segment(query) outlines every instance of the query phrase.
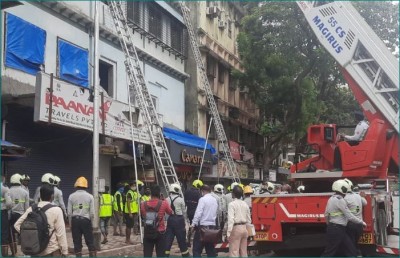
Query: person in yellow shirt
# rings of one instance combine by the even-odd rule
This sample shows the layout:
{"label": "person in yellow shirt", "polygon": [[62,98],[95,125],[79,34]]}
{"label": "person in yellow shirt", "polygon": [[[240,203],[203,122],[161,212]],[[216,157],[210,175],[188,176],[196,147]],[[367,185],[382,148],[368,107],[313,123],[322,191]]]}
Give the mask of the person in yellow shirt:
{"label": "person in yellow shirt", "polygon": [[100,198],[99,203],[99,208],[100,226],[100,230],[103,236],[103,241],[100,243],[105,244],[108,242],[107,235],[108,237],[108,223],[111,217],[112,217],[113,209],[113,205],[112,207],[113,201],[113,197],[109,192],[109,186],[105,186],[105,192],[100,195],[99,198]]}
{"label": "person in yellow shirt", "polygon": [[142,202],[147,201],[149,201],[151,198],[151,191],[149,186],[146,186],[145,189],[144,194],[141,198],[141,200]]}
{"label": "person in yellow shirt", "polygon": [[133,227],[134,229],[134,233],[138,235],[138,228],[137,226],[139,221],[138,220],[139,203],[141,196],[137,190],[137,182],[133,181],[129,183],[129,188],[126,193],[126,200],[124,208],[124,214],[126,225],[126,242],[127,244],[131,244],[130,240],[131,230]]}

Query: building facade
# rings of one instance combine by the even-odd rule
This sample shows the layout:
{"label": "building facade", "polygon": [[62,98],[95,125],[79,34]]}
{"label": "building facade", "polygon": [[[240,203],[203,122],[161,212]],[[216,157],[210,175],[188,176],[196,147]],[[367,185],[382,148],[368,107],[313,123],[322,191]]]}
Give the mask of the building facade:
{"label": "building facade", "polygon": [[[132,114],[136,144],[133,148],[130,138],[130,129],[127,78],[124,65],[125,57],[120,45],[108,7],[105,3],[99,2],[100,11],[99,74],[94,76],[94,35],[94,1],[55,2],[25,2],[21,5],[2,10],[2,32],[1,43],[4,47],[1,52],[2,94],[2,139],[12,142],[30,149],[30,154],[25,158],[12,161],[3,162],[3,170],[9,176],[15,173],[28,174],[31,178],[31,195],[40,182],[41,175],[50,172],[60,176],[65,197],[73,190],[73,183],[78,176],[86,176],[92,182],[92,132],[93,121],[92,96],[93,78],[98,75],[100,79],[100,144],[100,176],[113,190],[118,182],[134,178],[133,161],[133,149],[137,155],[139,178],[149,182],[155,182],[155,174],[148,137],[143,127],[139,109],[134,106]],[[181,130],[185,130],[185,81],[188,76],[185,72],[185,59],[187,55],[187,43],[181,15],[165,2],[126,2],[125,8],[144,75],[157,112],[163,125]]]}
{"label": "building facade", "polygon": [[[239,56],[236,40],[240,30],[240,21],[244,14],[244,10],[239,2],[211,1],[186,2],[192,14],[192,21],[198,39],[203,61],[205,65],[208,79],[217,105],[229,144],[232,155],[236,163],[239,174],[243,181],[253,181],[262,180],[261,169],[262,137],[257,132],[257,122],[259,118],[259,109],[251,100],[248,94],[248,89],[241,87],[231,74],[233,70],[243,72]],[[202,137],[206,137],[211,118],[203,85],[194,61],[189,54],[187,64],[187,71],[192,77],[186,82],[191,85],[186,90],[186,129]],[[224,160],[219,160],[211,173],[205,173],[203,177],[213,181],[229,177]],[[218,150],[217,136],[212,125],[209,140]],[[231,181],[227,180],[227,184]]]}

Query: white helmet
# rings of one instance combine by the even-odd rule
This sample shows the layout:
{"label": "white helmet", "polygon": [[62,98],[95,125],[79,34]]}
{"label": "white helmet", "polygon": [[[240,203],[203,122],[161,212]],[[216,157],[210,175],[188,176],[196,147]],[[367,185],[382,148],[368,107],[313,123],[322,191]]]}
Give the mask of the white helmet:
{"label": "white helmet", "polygon": [[340,180],[335,181],[332,186],[332,190],[335,192],[340,192],[338,193],[346,194],[347,190],[349,186],[347,182],[344,180],[340,179]]}
{"label": "white helmet", "polygon": [[235,186],[239,186],[239,183],[235,182],[234,181],[231,185],[231,191],[233,191],[233,189]]}
{"label": "white helmet", "polygon": [[304,185],[300,185],[297,189],[297,190],[299,193],[303,193],[305,190],[305,186]]}
{"label": "white helmet", "polygon": [[224,190],[224,186],[221,184],[216,184],[214,187],[214,192],[222,194]]}
{"label": "white helmet", "polygon": [[61,180],[58,176],[54,176],[54,181],[55,179],[54,185],[58,185],[61,181]]}
{"label": "white helmet", "polygon": [[21,181],[27,180],[25,181],[30,181],[30,177],[26,174],[22,174],[24,175],[21,175]]}
{"label": "white helmet", "polygon": [[179,184],[178,183],[174,183],[169,186],[169,191],[170,193],[174,193],[179,194],[181,190],[181,188]]}
{"label": "white helmet", "polygon": [[21,180],[22,176],[20,174],[16,173],[17,174],[13,174],[10,179],[10,183],[12,184],[16,184],[20,185],[21,184]]}
{"label": "white helmet", "polygon": [[51,185],[54,185],[55,180],[54,175],[50,173],[47,173],[43,175],[41,179],[42,184],[43,183],[47,183]]}
{"label": "white helmet", "polygon": [[352,192],[354,187],[353,183],[348,179],[346,177],[344,180],[347,184],[348,185],[347,190],[347,192]]}
{"label": "white helmet", "polygon": [[262,188],[264,190],[268,191],[269,193],[273,193],[275,189],[275,185],[274,184],[270,182],[265,182],[267,183],[263,185]]}

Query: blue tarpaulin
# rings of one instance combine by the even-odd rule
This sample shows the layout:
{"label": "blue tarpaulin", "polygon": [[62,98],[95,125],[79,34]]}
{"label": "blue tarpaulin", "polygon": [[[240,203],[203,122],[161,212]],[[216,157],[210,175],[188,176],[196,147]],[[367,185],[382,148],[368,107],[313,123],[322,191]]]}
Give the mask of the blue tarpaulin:
{"label": "blue tarpaulin", "polygon": [[87,87],[89,86],[88,71],[88,50],[83,49],[67,42],[63,40],[59,40],[58,42],[60,77],[62,79],[77,85]]}
{"label": "blue tarpaulin", "polygon": [[0,139],[1,147],[1,158],[3,161],[7,161],[14,160],[19,158],[26,157],[29,152],[29,149],[12,143],[7,141],[1,140]]}
{"label": "blue tarpaulin", "polygon": [[[195,147],[200,149],[204,149],[205,144],[206,140],[203,138],[190,134],[180,131],[169,128],[164,127],[163,130],[164,137],[167,139],[172,140],[180,144],[187,146]],[[215,154],[215,149],[211,144],[207,143],[206,148],[208,151],[209,149],[211,154]]]}
{"label": "blue tarpaulin", "polygon": [[46,39],[46,31],[14,15],[7,13],[6,26],[6,38],[5,65],[8,67],[17,69],[34,75],[41,70],[41,65],[44,65],[44,58]]}

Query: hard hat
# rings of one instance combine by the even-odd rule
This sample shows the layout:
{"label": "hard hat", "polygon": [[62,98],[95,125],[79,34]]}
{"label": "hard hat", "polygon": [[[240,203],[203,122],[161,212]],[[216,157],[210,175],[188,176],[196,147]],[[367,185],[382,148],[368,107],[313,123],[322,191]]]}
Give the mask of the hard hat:
{"label": "hard hat", "polygon": [[203,182],[201,180],[197,179],[193,181],[192,185],[196,188],[200,189],[203,185]]}
{"label": "hard hat", "polygon": [[136,183],[139,187],[144,185],[144,184],[141,180],[137,180]]}
{"label": "hard hat", "polygon": [[76,181],[74,185],[74,187],[79,187],[88,188],[88,182],[86,178],[84,177],[79,177]]}
{"label": "hard hat", "polygon": [[244,185],[241,183],[239,183],[239,185],[242,189],[243,190],[244,189]]}
{"label": "hard hat", "polygon": [[352,192],[354,187],[353,183],[348,179],[346,177],[344,180],[347,184],[348,185],[347,192]]}
{"label": "hard hat", "polygon": [[22,175],[21,176],[21,181],[26,181],[24,180],[29,181],[30,181],[30,177],[28,175],[24,174]]}
{"label": "hard hat", "polygon": [[47,183],[53,185],[55,180],[54,177],[54,175],[50,173],[46,173],[42,176],[41,181],[43,183]]}
{"label": "hard hat", "polygon": [[253,188],[249,185],[245,186],[243,190],[244,192],[244,194],[249,194],[250,192],[250,194],[254,193],[254,192]]}
{"label": "hard hat", "polygon": [[266,182],[262,187],[262,189],[268,191],[270,193],[271,193],[275,190],[275,186],[274,184],[270,182]]}
{"label": "hard hat", "polygon": [[298,192],[301,193],[305,191],[305,186],[304,185],[300,185],[297,189]]}
{"label": "hard hat", "polygon": [[171,184],[169,187],[169,191],[170,193],[174,193],[179,194],[181,190],[181,188],[179,184],[175,183]]}
{"label": "hard hat", "polygon": [[10,179],[10,183],[12,184],[16,184],[20,185],[21,183],[21,175],[17,173],[15,174],[13,174]]}
{"label": "hard hat", "polygon": [[230,192],[232,191],[232,189],[230,185],[227,187],[227,191]]}
{"label": "hard hat", "polygon": [[332,189],[334,192],[338,192],[344,194],[346,194],[347,190],[349,186],[347,182],[344,180],[341,179],[336,181],[332,184]]}
{"label": "hard hat", "polygon": [[219,193],[221,193],[222,195],[224,188],[225,187],[221,184],[216,184],[214,187],[214,192]]}
{"label": "hard hat", "polygon": [[60,177],[56,176],[54,176],[54,181],[55,179],[54,185],[58,185],[61,181]]}
{"label": "hard hat", "polygon": [[294,164],[293,163],[292,161],[287,161],[286,164],[290,166]]}
{"label": "hard hat", "polygon": [[235,186],[239,186],[239,183],[235,182],[233,182],[230,187],[231,187],[231,192],[233,190]]}

